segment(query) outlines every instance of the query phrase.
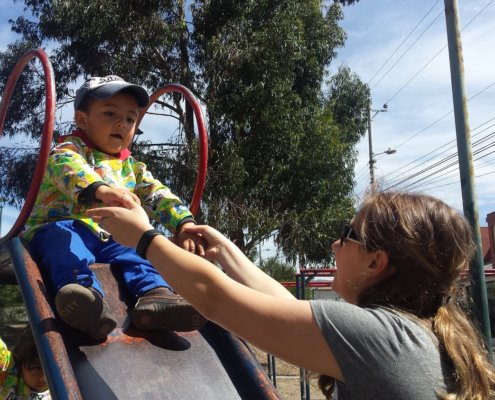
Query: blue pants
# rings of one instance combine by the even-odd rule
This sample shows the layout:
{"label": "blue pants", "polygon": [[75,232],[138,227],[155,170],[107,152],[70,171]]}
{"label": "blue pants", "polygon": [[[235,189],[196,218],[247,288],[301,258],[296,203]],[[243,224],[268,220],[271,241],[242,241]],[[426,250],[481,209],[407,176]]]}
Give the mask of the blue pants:
{"label": "blue pants", "polygon": [[119,267],[122,272],[124,282],[131,293],[136,298],[140,297],[149,290],[159,287],[170,287],[148,261],[138,256],[134,249],[119,244],[111,239],[104,243],[82,223],[72,220],[66,220],[47,224],[38,230],[29,244],[32,255],[43,270],[48,272],[53,288],[57,291],[62,287],[71,283],[78,283],[87,287],[92,286],[103,295],[103,291],[96,277],[88,266],[94,263],[108,263]]}

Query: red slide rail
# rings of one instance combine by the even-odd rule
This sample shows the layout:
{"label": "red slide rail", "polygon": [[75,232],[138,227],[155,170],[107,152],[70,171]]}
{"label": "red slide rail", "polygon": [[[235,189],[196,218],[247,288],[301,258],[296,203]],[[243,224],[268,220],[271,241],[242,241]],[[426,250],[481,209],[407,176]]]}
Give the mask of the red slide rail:
{"label": "red slide rail", "polygon": [[54,75],[51,63],[45,52],[41,49],[35,49],[25,53],[17,63],[9,77],[0,104],[0,139],[3,133],[3,129],[9,103],[13,92],[17,82],[26,65],[35,58],[39,59],[43,66],[45,87],[45,119],[39,154],[31,184],[23,206],[17,219],[11,229],[4,237],[0,237],[0,243],[1,243],[17,235],[23,227],[31,211],[38,193],[46,167],[50,150],[53,135],[56,98]]}
{"label": "red slide rail", "polygon": [[184,86],[179,84],[168,84],[156,90],[150,97],[150,100],[147,108],[142,111],[140,118],[141,120],[149,107],[163,95],[167,93],[174,92],[181,93],[192,107],[197,124],[199,139],[199,158],[198,173],[196,179],[195,187],[191,203],[189,208],[193,215],[197,213],[206,182],[208,155],[208,137],[204,118],[201,107],[199,102],[192,92]]}

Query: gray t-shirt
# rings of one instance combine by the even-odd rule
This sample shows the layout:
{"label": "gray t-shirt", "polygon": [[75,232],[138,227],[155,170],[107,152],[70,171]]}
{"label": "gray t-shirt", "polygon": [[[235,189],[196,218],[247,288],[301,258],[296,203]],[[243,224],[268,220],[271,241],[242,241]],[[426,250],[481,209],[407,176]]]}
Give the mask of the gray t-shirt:
{"label": "gray t-shirt", "polygon": [[399,314],[383,308],[362,308],[340,301],[316,300],[311,303],[314,316],[341,369],[345,382],[336,381],[336,399],[341,400],[437,400],[436,392],[445,392],[449,375],[441,357],[436,338],[423,327]]}

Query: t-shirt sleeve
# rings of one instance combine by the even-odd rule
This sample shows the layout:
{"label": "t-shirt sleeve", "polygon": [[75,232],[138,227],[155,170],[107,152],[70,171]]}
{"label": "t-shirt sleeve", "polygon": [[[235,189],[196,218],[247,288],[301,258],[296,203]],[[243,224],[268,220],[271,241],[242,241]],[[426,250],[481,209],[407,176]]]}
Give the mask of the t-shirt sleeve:
{"label": "t-shirt sleeve", "polygon": [[349,371],[364,370],[366,366],[380,364],[379,360],[384,357],[388,358],[393,350],[384,340],[388,334],[390,327],[375,314],[368,309],[364,309],[351,304],[339,301],[311,301],[313,312],[317,322],[339,365],[346,381],[348,380]]}

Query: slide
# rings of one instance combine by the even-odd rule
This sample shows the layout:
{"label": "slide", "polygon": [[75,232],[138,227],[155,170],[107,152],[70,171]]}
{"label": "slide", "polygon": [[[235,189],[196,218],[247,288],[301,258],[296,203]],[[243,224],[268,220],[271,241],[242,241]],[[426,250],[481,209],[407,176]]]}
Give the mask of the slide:
{"label": "slide", "polygon": [[37,266],[23,246],[19,238],[15,237],[5,243],[13,263],[17,280],[20,286],[52,393],[54,399],[119,400],[133,399],[190,400],[281,399],[275,388],[245,343],[210,321],[199,331],[179,333],[163,331],[146,332],[138,330],[129,323],[128,311],[133,305],[126,288],[121,285],[118,269],[104,264],[94,264],[92,268],[100,281],[106,294],[105,299],[118,318],[118,326],[104,342],[96,342],[84,334],[65,325],[54,313],[53,297]]}

